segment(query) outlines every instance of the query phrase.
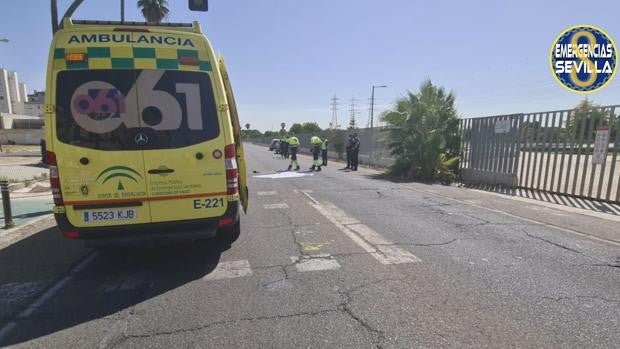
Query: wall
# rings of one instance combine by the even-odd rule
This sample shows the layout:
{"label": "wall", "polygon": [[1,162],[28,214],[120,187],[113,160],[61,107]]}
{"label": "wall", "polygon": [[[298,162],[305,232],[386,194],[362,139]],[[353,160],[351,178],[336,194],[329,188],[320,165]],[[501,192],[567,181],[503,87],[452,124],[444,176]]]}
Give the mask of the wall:
{"label": "wall", "polygon": [[11,102],[11,98],[8,79],[8,71],[4,69],[0,69],[0,113],[13,113]]}
{"label": "wall", "polygon": [[0,130],[0,142],[3,144],[7,144],[9,141],[14,142],[17,144],[26,145],[39,145],[42,138],[44,138],[43,129],[9,129],[7,130]]}

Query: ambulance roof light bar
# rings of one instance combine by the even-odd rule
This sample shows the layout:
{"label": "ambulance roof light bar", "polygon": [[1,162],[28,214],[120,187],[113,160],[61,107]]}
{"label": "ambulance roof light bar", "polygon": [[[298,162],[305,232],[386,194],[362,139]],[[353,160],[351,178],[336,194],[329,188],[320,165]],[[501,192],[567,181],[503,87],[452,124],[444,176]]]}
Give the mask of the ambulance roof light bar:
{"label": "ambulance roof light bar", "polygon": [[122,22],[120,21],[113,21],[91,20],[72,20],[72,24],[99,25],[106,25],[129,26],[150,26],[173,27],[183,27],[190,28],[194,27],[195,23],[176,23],[170,22],[153,24],[149,24],[145,22],[127,21]]}

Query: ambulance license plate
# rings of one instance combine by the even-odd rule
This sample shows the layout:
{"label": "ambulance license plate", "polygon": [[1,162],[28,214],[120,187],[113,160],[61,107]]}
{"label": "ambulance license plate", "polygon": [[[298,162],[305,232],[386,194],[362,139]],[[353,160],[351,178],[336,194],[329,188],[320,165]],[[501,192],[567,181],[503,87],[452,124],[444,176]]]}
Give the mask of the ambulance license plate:
{"label": "ambulance license plate", "polygon": [[132,208],[126,208],[122,209],[113,209],[90,211],[83,211],[83,218],[85,223],[89,223],[103,221],[120,221],[133,220],[137,218],[137,211]]}

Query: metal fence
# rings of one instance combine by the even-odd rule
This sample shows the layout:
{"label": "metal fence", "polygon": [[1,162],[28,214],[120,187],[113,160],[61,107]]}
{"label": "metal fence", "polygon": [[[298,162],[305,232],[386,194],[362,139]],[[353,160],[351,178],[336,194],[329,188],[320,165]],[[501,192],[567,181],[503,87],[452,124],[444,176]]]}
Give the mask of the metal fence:
{"label": "metal fence", "polygon": [[502,185],[617,203],[620,202],[620,158],[618,154],[620,147],[620,119],[616,113],[620,110],[620,106],[609,106],[587,110],[580,109],[463,119],[460,124],[461,140],[461,177],[463,182],[471,184]]}

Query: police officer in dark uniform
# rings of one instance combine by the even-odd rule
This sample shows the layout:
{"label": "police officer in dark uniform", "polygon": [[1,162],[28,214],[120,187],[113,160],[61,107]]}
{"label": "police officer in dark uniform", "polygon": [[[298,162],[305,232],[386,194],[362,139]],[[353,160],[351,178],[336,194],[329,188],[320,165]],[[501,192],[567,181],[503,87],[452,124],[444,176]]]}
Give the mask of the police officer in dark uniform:
{"label": "police officer in dark uniform", "polygon": [[352,138],[351,141],[352,145],[351,146],[351,170],[356,171],[357,171],[358,167],[359,158],[360,142],[357,136],[357,133],[354,133]]}
{"label": "police officer in dark uniform", "polygon": [[346,148],[345,146],[346,154],[347,166],[343,169],[351,169],[351,160],[352,158],[351,153],[352,145],[353,145],[352,141],[353,135],[349,133],[349,137],[346,143]]}
{"label": "police officer in dark uniform", "polygon": [[284,135],[281,140],[281,144],[283,145],[283,154],[282,154],[285,159],[288,159],[289,157],[289,146],[288,141],[289,143],[288,136],[286,135]]}

